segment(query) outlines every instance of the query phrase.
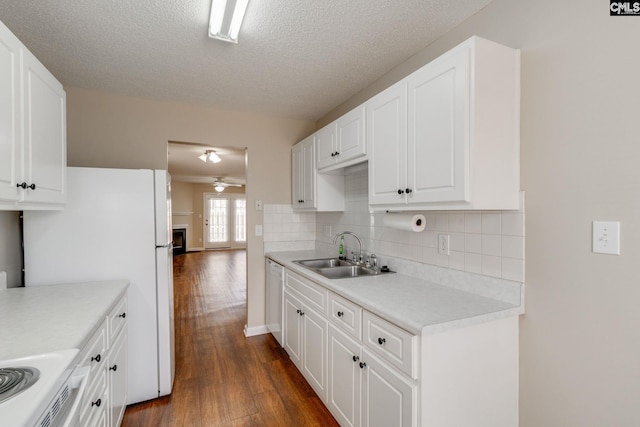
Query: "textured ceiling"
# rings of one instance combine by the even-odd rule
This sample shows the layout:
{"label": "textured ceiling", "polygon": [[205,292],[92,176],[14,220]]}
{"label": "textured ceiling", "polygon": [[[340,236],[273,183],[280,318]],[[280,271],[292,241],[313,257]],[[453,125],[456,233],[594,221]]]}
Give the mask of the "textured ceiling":
{"label": "textured ceiling", "polygon": [[64,85],[148,98],[200,104],[213,107],[279,115],[315,121],[492,1],[490,0],[250,0],[238,45],[208,39],[207,34],[210,0],[91,0],[0,0],[0,18]]}

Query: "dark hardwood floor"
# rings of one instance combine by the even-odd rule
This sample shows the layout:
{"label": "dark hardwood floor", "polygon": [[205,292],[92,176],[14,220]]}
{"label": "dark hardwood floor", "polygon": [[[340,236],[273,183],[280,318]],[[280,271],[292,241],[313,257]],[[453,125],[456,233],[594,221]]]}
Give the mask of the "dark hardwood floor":
{"label": "dark hardwood floor", "polygon": [[246,317],[245,251],[208,251],[176,256],[174,260],[175,326],[176,338],[176,377],[172,395],[130,406],[126,410],[122,427],[186,426],[192,427],[235,426],[334,426],[338,425],[282,349],[270,334],[246,338],[242,332]]}

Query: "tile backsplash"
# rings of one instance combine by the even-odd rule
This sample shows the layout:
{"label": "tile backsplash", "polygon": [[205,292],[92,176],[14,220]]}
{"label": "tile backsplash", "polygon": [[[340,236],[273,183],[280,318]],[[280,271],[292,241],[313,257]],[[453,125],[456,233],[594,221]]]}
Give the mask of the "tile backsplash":
{"label": "tile backsplash", "polygon": [[[315,248],[324,252],[337,254],[337,246],[332,244],[334,234],[346,230],[353,231],[362,239],[363,249],[367,254],[375,253],[384,265],[385,257],[400,258],[405,260],[520,282],[524,282],[524,210],[514,211],[425,211],[426,229],[419,233],[388,228],[384,224],[384,212],[371,213],[368,209],[368,180],[366,168],[353,174],[345,175],[346,207],[345,212],[317,213],[295,213],[289,205],[265,205],[264,218],[264,233],[265,250],[298,250]],[[439,234],[448,234],[450,238],[450,255],[438,254],[437,243]],[[358,250],[355,238],[344,236],[348,252]]]}

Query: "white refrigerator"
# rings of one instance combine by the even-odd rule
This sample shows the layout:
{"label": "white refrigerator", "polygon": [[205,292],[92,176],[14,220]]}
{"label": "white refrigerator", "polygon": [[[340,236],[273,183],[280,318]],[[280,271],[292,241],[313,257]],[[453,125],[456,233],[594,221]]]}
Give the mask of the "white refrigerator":
{"label": "white refrigerator", "polygon": [[175,372],[174,341],[174,322],[170,175],[164,170],[132,170],[70,167],[67,171],[67,204],[62,211],[25,211],[23,225],[25,286],[128,278],[130,284],[128,295],[128,404],[149,400],[171,393]]}

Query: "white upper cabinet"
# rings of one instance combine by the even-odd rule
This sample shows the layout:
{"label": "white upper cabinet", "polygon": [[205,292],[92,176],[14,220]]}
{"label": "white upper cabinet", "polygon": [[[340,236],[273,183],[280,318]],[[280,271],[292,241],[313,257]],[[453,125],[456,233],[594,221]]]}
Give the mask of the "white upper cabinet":
{"label": "white upper cabinet", "polygon": [[364,106],[359,106],[330,124],[321,129],[316,133],[317,153],[317,166],[319,171],[325,172],[359,163],[366,161],[365,118],[365,113]]}
{"label": "white upper cabinet", "polygon": [[344,211],[344,177],[337,175],[326,175],[317,173],[316,160],[316,135],[313,134],[292,147],[292,208],[298,210],[331,211]]}
{"label": "white upper cabinet", "polygon": [[66,96],[62,86],[55,78],[20,42],[1,22],[0,25],[0,209],[17,210],[60,208],[65,203],[66,169]]}
{"label": "white upper cabinet", "polygon": [[368,167],[369,177],[369,203],[379,203],[390,204],[397,203],[402,199],[398,193],[407,187],[406,165],[407,157],[407,96],[406,81],[401,81],[372,98],[366,104],[367,137],[369,161]]}
{"label": "white upper cabinet", "polygon": [[473,37],[366,102],[367,138],[369,161],[369,203],[372,210],[487,209],[518,209],[519,199],[519,51],[477,37]]}

